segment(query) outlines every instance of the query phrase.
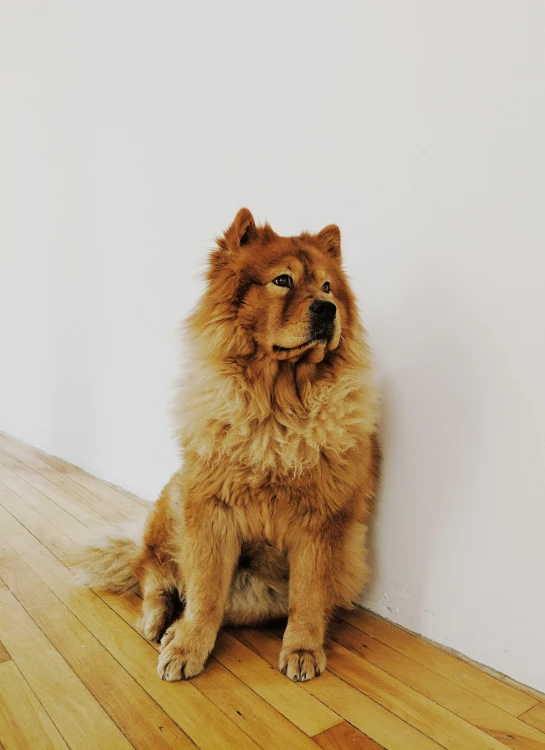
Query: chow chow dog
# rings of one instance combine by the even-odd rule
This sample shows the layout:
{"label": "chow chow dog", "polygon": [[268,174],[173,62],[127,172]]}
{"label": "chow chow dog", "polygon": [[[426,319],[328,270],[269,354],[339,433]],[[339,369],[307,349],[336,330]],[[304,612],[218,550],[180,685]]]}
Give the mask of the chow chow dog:
{"label": "chow chow dog", "polygon": [[116,592],[140,591],[143,600],[140,628],[145,638],[161,642],[158,670],[161,679],[172,681],[194,677],[203,670],[222,623],[248,626],[288,617],[278,667],[289,679],[305,681],[319,675],[325,667],[324,639],[328,620],[336,607],[350,608],[367,580],[366,536],[369,511],[376,490],[379,454],[375,437],[377,414],[369,351],[350,287],[341,265],[341,241],[338,227],[330,224],[316,234],[305,233],[291,237],[279,236],[268,224],[257,226],[249,210],[242,208],[210,254],[205,294],[189,319],[186,332],[188,369],[177,398],[176,421],[183,461],[149,513],[143,534],[137,541],[112,535],[83,551],[79,560],[92,586]]}

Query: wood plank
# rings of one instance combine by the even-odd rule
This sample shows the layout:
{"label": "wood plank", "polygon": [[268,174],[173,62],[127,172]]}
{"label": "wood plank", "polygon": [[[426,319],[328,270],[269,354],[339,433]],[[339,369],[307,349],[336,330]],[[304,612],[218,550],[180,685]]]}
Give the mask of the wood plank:
{"label": "wood plank", "polygon": [[148,511],[152,503],[137,496],[130,492],[110,483],[100,479],[86,472],[82,469],[61,459],[45,454],[40,451],[35,450],[36,455],[40,457],[54,470],[76,482],[94,494],[115,505],[120,509],[132,516],[135,511],[134,504]]}
{"label": "wood plank", "polygon": [[131,745],[119,729],[15,598],[5,587],[0,587],[0,635],[15,663],[36,695],[72,750],[108,749],[131,750]]}
{"label": "wood plank", "polygon": [[105,520],[115,523],[125,523],[133,521],[145,514],[145,509],[135,503],[130,502],[130,509],[121,509],[115,504],[107,501],[96,495],[69,477],[61,474],[54,470],[40,458],[11,442],[4,436],[0,434],[0,447],[4,452],[16,458],[35,474],[38,474],[59,490],[66,492],[97,513]]}
{"label": "wood plank", "polygon": [[61,489],[40,474],[24,464],[16,458],[0,450],[0,464],[9,469],[37,491],[79,519],[82,523],[90,528],[104,526],[108,523],[104,517],[88,506],[78,501],[69,493]]}
{"label": "wood plank", "polygon": [[2,663],[10,660],[10,656],[1,642],[0,643],[0,663]]}
{"label": "wood plank", "polygon": [[[471,659],[463,654],[436,643],[419,635],[407,630],[411,635],[428,642],[433,646],[444,652],[452,655],[464,664],[468,664],[491,677],[501,685],[506,685],[523,694],[532,698],[537,702],[545,702],[545,694],[534,688],[524,684],[488,666]],[[395,627],[399,627],[404,630],[400,625]]]}
{"label": "wood plank", "polygon": [[5,540],[2,526],[0,570],[13,594],[122,731],[135,748],[170,748],[174,745],[188,748],[194,745],[173,721],[92,635],[85,627],[40,580],[26,563]]}
{"label": "wood plank", "polygon": [[331,643],[329,650],[328,666],[332,672],[440,744],[450,750],[458,750],[466,747],[475,750],[506,750],[504,745],[419,693],[336,643]]}
{"label": "wood plank", "polygon": [[[8,535],[11,546],[23,555],[34,572],[55,594],[127,671],[189,736],[200,748],[212,748],[233,746],[250,749],[258,747],[243,731],[249,719],[236,715],[237,721],[233,722],[198,690],[192,682],[185,682],[174,685],[161,681],[156,672],[157,655],[152,645],[148,643],[122,619],[94,592],[75,585],[75,576],[63,565],[23,526],[0,506],[0,529]],[[135,620],[139,613],[140,600],[134,596],[138,603],[132,613]],[[239,683],[233,678],[235,684],[231,684],[231,689],[236,693]],[[112,597],[112,601],[121,602],[125,597]]]}
{"label": "wood plank", "polygon": [[[334,675],[327,670],[320,677],[304,683],[297,683],[298,688],[313,695],[387,750],[436,750],[441,746],[404,721]],[[268,631],[242,628],[228,630],[239,640],[261,656],[272,668],[276,667],[281,646],[281,640]]]}
{"label": "wood plank", "polygon": [[540,703],[520,716],[520,719],[544,733],[545,733],[545,703]]}
{"label": "wood plank", "polygon": [[70,484],[69,480],[48,467],[41,465],[35,457],[26,455],[15,447],[10,445],[8,451],[0,435],[0,450],[2,450],[2,463],[25,479],[34,486],[52,499],[57,495],[67,498],[75,499],[94,516],[95,522],[121,524],[129,522],[136,516],[129,516],[95,496],[76,483]]}
{"label": "wood plank", "polygon": [[[545,703],[545,693],[537,689],[522,683],[502,673],[498,672],[492,668],[474,661],[470,659],[462,654],[458,654],[458,657],[462,662],[467,663],[475,667],[479,670],[491,676],[502,684],[509,686],[533,699],[539,703]],[[439,645],[439,649],[444,648]]]}
{"label": "wood plank", "polygon": [[[46,547],[59,559],[63,559],[73,555],[79,547],[75,541],[71,539],[50,522],[49,520],[0,482],[0,508],[19,521],[28,528],[35,537],[41,540]],[[9,523],[8,517],[5,523]]]}
{"label": "wood plank", "polygon": [[148,510],[150,503],[138,497],[132,493],[108,482],[97,478],[77,466],[45,452],[37,448],[28,445],[5,433],[0,433],[8,441],[40,459],[50,467],[61,474],[65,474],[95,494],[101,496],[132,514],[133,510],[132,504],[136,503]]}
{"label": "wood plank", "polygon": [[0,664],[0,746],[17,750],[66,750],[67,746],[58,731],[17,668],[13,661]]}
{"label": "wood plank", "polygon": [[449,679],[470,692],[481,697],[514,716],[518,716],[536,704],[535,699],[512,687],[426,641],[365,610],[356,610],[352,612],[342,613],[342,618],[350,624],[441,675]]}
{"label": "wood plank", "polygon": [[314,737],[314,742],[323,750],[343,750],[347,749],[354,750],[383,750],[383,748],[374,741],[359,731],[350,724],[346,722],[342,723]]}
{"label": "wood plank", "polygon": [[400,681],[442,706],[511,748],[529,750],[545,750],[545,735],[528,726],[517,718],[460,687],[454,683],[359,630],[344,622],[333,624],[331,634],[333,640]]}
{"label": "wood plank", "polygon": [[213,654],[216,659],[271,705],[308,735],[313,736],[342,721],[339,715],[304,691],[300,690],[298,685],[286,679],[276,668],[269,665],[254,652],[227,632],[221,631],[218,637]]}
{"label": "wood plank", "polygon": [[89,529],[79,519],[75,514],[79,509],[74,501],[74,507],[68,510],[41,493],[14,472],[1,463],[0,455],[0,482],[21,498],[24,498],[27,503],[44,515],[44,509],[46,515],[56,526],[70,529],[70,535],[74,540],[83,542],[89,535]]}
{"label": "wood plank", "polygon": [[282,750],[293,748],[310,750],[314,745],[311,739],[275,709],[215,660],[211,659],[203,673],[192,681],[206,696],[220,707],[250,735],[262,748]]}

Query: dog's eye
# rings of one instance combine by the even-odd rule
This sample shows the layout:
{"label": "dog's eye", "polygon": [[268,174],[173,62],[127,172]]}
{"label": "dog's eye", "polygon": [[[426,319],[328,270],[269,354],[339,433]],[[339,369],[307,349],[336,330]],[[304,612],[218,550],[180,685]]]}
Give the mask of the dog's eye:
{"label": "dog's eye", "polygon": [[331,286],[329,281],[325,281],[322,287],[322,291],[326,293],[330,293],[331,289]]}
{"label": "dog's eye", "polygon": [[293,285],[293,281],[292,277],[287,274],[282,274],[273,279],[273,283],[278,286],[291,288]]}

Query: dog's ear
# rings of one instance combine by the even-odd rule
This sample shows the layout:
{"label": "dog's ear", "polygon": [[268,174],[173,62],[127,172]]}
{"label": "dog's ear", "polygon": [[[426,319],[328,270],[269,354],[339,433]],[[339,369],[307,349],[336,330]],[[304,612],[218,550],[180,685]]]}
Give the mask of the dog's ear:
{"label": "dog's ear", "polygon": [[243,246],[247,244],[257,237],[257,229],[251,212],[246,208],[241,208],[238,212],[233,222],[224,235],[225,243],[228,249],[232,252],[237,252]]}
{"label": "dog's ear", "polygon": [[318,233],[317,237],[325,251],[337,260],[340,260],[341,256],[341,239],[340,230],[337,225],[332,224],[327,226]]}

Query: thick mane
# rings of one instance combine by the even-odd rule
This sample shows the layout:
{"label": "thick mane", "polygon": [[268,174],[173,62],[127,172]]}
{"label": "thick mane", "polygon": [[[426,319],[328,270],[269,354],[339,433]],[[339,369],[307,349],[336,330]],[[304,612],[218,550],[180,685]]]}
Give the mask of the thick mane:
{"label": "thick mane", "polygon": [[247,334],[238,327],[228,308],[216,304],[210,308],[210,295],[206,295],[188,322],[186,337],[186,354],[190,369],[184,374],[176,405],[176,423],[181,449],[198,454],[209,466],[228,458],[230,463],[245,466],[250,481],[259,482],[266,478],[293,477],[318,464],[322,454],[333,453],[339,457],[375,430],[377,416],[370,357],[360,325],[344,337],[338,350],[331,352],[321,363],[280,361],[259,355]]}

